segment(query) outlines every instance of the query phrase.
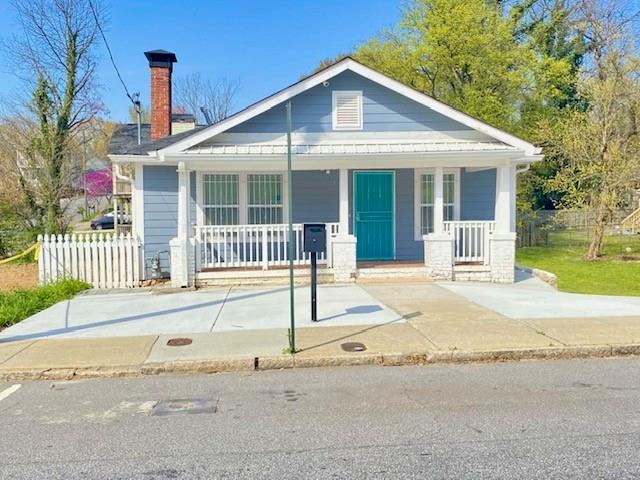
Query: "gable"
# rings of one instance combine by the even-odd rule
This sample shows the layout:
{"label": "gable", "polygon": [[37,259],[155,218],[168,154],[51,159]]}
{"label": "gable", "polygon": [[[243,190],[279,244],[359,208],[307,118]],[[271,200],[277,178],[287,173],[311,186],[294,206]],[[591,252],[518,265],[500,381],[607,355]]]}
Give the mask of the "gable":
{"label": "gable", "polygon": [[[350,70],[346,70],[328,80],[329,86],[318,85],[292,98],[292,130],[297,133],[326,133],[334,131],[332,121],[332,92],[337,91],[362,91],[363,125],[362,132],[475,132],[474,130],[425,106],[364,77]],[[280,104],[230,129],[225,133],[266,133],[281,134],[286,132],[286,120],[284,104]]]}

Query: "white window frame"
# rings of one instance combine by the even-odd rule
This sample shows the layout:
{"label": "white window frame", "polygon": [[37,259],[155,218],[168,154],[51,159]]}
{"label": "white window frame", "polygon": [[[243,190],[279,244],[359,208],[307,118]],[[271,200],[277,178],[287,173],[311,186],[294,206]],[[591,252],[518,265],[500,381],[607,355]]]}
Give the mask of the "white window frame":
{"label": "white window frame", "polygon": [[205,221],[203,201],[203,176],[207,174],[239,175],[239,225],[248,225],[248,175],[253,174],[259,175],[261,174],[282,175],[283,195],[282,201],[283,205],[283,223],[288,223],[289,214],[288,207],[288,178],[286,172],[278,171],[249,171],[245,172],[231,171],[198,171],[196,174],[196,220],[198,226],[205,226],[204,219]]}
{"label": "white window frame", "polygon": [[[435,178],[435,168],[425,168],[423,169],[414,169],[414,239],[417,241],[423,241],[423,236],[421,229],[421,175],[433,175]],[[458,221],[460,218],[460,168],[443,168],[443,175],[448,174],[454,174],[454,185],[455,190],[454,195],[454,221]]]}
{"label": "white window frame", "polygon": [[[241,206],[241,194],[240,187],[241,179],[238,173],[207,172],[206,172],[200,174],[199,184],[201,189],[202,197],[199,203],[202,211],[202,222],[199,222],[199,224],[205,224],[206,216],[205,211],[207,207],[212,207],[212,205],[207,206],[204,202],[204,180],[206,175],[219,175],[238,176],[238,202],[237,206],[238,212],[238,218],[240,221],[242,207]],[[236,206],[229,204],[227,205],[216,205],[213,207],[226,208],[232,208]]]}
{"label": "white window frame", "polygon": [[[333,130],[340,131],[352,131],[363,130],[364,117],[363,106],[363,92],[360,90],[332,90],[332,124]],[[360,108],[359,117],[359,126],[355,127],[342,127],[338,126],[337,117],[337,96],[341,94],[353,94],[358,96],[359,102],[359,110]]]}

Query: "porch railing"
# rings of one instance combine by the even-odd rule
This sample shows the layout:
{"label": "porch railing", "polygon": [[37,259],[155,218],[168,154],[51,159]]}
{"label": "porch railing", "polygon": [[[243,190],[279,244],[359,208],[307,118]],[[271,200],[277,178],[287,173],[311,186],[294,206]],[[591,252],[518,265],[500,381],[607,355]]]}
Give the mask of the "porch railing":
{"label": "porch railing", "polygon": [[[287,224],[269,224],[261,225],[195,226],[196,248],[196,265],[199,271],[203,269],[245,268],[261,268],[265,270],[269,268],[288,265],[288,249],[289,237]],[[303,265],[310,264],[310,255],[303,252],[303,224],[293,224],[294,238],[293,260],[295,265]],[[331,238],[338,233],[338,223],[327,223],[327,255],[323,253],[318,255],[318,263],[331,265],[330,253],[331,249]]]}
{"label": "porch railing", "polygon": [[443,223],[445,232],[449,232],[452,236],[454,240],[454,263],[480,263],[484,265],[489,265],[489,236],[495,229],[495,221],[448,221]]}

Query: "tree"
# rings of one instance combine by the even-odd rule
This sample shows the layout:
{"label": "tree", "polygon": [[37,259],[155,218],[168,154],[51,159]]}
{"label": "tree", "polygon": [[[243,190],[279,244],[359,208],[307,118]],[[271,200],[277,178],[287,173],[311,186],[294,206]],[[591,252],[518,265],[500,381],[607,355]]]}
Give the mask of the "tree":
{"label": "tree", "polygon": [[564,85],[570,79],[571,67],[565,58],[555,58],[542,52],[536,52],[518,33],[520,17],[504,14],[502,2],[482,2],[475,0],[415,0],[405,12],[400,23],[395,29],[385,32],[359,47],[355,54],[357,59],[427,94],[486,122],[522,135],[527,136],[527,126],[548,101],[559,101],[564,94],[558,84]]}
{"label": "tree", "polygon": [[588,206],[594,213],[594,224],[586,259],[595,259],[602,254],[603,240],[606,227],[612,213],[618,208],[629,192],[640,186],[640,61],[630,41],[629,20],[623,8],[613,2],[601,3],[594,0],[584,0],[579,6],[586,37],[591,45],[592,56],[578,86],[578,92],[586,101],[587,109],[574,108],[561,117],[545,122],[541,130],[542,135],[548,139],[546,151],[562,154],[568,159],[567,165],[550,182],[551,186],[566,192],[563,203],[572,206]]}
{"label": "tree", "polygon": [[9,174],[14,175],[35,223],[40,224],[46,233],[60,233],[66,231],[67,221],[64,215],[63,199],[69,194],[70,154],[74,133],[100,111],[102,106],[95,98],[96,89],[95,80],[96,63],[94,55],[103,12],[97,0],[14,0],[13,6],[22,29],[21,35],[13,37],[4,50],[14,58],[15,71],[33,93],[24,110],[16,112],[9,120],[21,133],[21,141],[16,147],[16,163],[22,163]]}
{"label": "tree", "polygon": [[205,115],[201,112],[201,106],[207,110],[212,123],[218,122],[228,116],[233,106],[234,98],[238,91],[239,83],[224,78],[214,81],[204,78],[198,73],[196,73],[174,79],[173,92],[173,99],[176,110],[182,108],[194,115],[198,123],[206,123]]}

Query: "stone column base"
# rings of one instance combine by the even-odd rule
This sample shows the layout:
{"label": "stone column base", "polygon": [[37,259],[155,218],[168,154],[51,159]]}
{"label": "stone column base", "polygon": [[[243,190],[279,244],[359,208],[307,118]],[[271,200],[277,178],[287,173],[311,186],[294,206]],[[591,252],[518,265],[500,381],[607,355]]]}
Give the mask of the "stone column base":
{"label": "stone column base", "polygon": [[504,233],[494,233],[490,237],[490,253],[491,281],[497,283],[513,283],[515,280],[515,251],[516,233],[512,232]]}
{"label": "stone column base", "polygon": [[356,258],[356,244],[357,240],[355,236],[351,235],[340,235],[332,238],[331,244],[332,252],[332,266],[335,282],[351,282],[355,281],[357,271]]}
{"label": "stone column base", "polygon": [[454,238],[448,233],[432,233],[424,236],[424,252],[425,264],[429,272],[429,276],[435,279],[448,280],[453,280],[454,250]]}
{"label": "stone column base", "polygon": [[188,239],[172,238],[169,243],[170,248],[171,266],[170,270],[171,282],[172,288],[189,287],[189,273],[190,257],[194,256],[189,254],[189,247],[190,243]]}

